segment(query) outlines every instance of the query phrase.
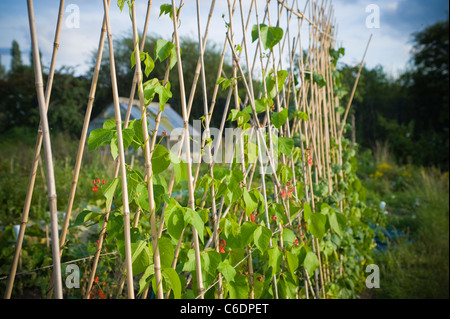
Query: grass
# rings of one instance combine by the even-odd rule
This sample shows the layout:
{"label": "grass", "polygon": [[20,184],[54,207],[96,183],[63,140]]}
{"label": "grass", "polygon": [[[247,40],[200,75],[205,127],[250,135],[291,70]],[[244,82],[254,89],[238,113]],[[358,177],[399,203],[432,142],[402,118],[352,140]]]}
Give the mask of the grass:
{"label": "grass", "polygon": [[374,153],[374,165],[363,165],[370,162],[368,153],[362,156],[364,183],[368,191],[368,200],[375,202],[386,201],[387,217],[387,226],[398,230],[407,235],[390,241],[385,251],[378,251],[374,258],[380,269],[380,277],[381,288],[370,292],[371,298],[394,299],[438,299],[449,298],[449,175],[434,168],[419,168],[408,165],[404,166],[398,166],[390,155],[386,146],[380,147]]}

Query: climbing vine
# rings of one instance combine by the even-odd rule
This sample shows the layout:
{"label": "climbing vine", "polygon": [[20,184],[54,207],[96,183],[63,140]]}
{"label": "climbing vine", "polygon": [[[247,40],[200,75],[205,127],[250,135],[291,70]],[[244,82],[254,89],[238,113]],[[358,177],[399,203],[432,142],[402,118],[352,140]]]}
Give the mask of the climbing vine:
{"label": "climbing vine", "polygon": [[[329,41],[320,40],[330,48],[321,52],[322,66],[315,65],[308,56],[302,67],[311,69],[308,74],[291,64],[291,69],[262,69],[260,90],[263,96],[255,98],[245,74],[241,70],[237,56],[243,52],[242,46],[233,46],[228,36],[235,63],[235,74],[230,77],[219,76],[216,85],[235,94],[236,107],[224,115],[229,123],[242,131],[234,148],[244,162],[235,157],[230,166],[202,163],[200,178],[195,177],[194,204],[185,196],[172,196],[172,183],[183,184],[189,177],[187,165],[173,149],[168,149],[161,142],[165,137],[154,143],[151,149],[151,173],[127,164],[127,192],[133,221],[131,226],[132,274],[139,281],[138,296],[161,289],[166,298],[354,298],[364,286],[365,265],[372,262],[371,252],[374,248],[374,231],[368,226],[377,220],[378,209],[365,205],[365,191],[357,175],[356,149],[349,140],[332,132],[344,110],[337,102],[346,94],[341,85],[342,76],[336,69],[337,60],[346,52],[341,48],[335,51]],[[102,212],[86,210],[77,215],[75,225],[98,225],[106,231],[105,243],[115,246],[122,259],[126,259],[122,199],[123,189],[120,176],[95,184],[95,191],[103,195]],[[130,68],[136,68],[137,50],[146,76],[150,77],[156,63],[166,63],[170,72],[178,63],[176,41],[157,40],[155,52],[139,52],[138,41],[130,55]],[[148,141],[156,141],[157,128],[149,128],[148,137],[143,134],[142,119],[122,122],[123,150],[144,151]],[[90,132],[87,148],[92,151],[107,146],[114,160],[118,158],[119,151],[116,121],[110,118],[101,128]],[[260,23],[253,26],[249,36],[269,58],[285,36],[283,29]],[[141,84],[145,108],[158,96],[161,114],[173,94],[170,81],[153,78]],[[160,9],[160,18],[166,15],[175,20],[180,9],[164,3]],[[247,96],[238,96],[237,85],[245,86]],[[148,221],[156,217],[157,238]],[[118,1],[120,10],[127,3],[131,10],[132,2]],[[199,240],[199,251],[192,245],[195,235]],[[162,282],[157,282],[156,271],[161,272]],[[217,142],[207,137],[207,147]],[[211,114],[204,114],[203,124]],[[254,137],[244,143],[244,136]],[[199,266],[202,284],[198,282]],[[152,183],[150,199],[148,183]],[[231,23],[226,23],[227,30],[232,28]],[[331,104],[327,114],[324,106]],[[155,246],[159,251],[155,260]],[[268,159],[263,164],[262,155]]]}

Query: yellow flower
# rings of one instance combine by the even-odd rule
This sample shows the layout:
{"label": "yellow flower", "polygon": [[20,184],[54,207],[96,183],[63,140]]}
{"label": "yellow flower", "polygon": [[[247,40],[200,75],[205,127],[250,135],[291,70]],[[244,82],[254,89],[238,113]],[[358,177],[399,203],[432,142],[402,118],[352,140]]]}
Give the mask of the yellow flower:
{"label": "yellow flower", "polygon": [[382,163],[378,165],[377,170],[381,171],[382,172],[388,172],[392,170],[393,168],[392,166],[386,163]]}
{"label": "yellow flower", "polygon": [[375,180],[376,179],[383,177],[384,173],[383,175],[383,172],[377,170],[375,173],[374,178],[375,176]]}

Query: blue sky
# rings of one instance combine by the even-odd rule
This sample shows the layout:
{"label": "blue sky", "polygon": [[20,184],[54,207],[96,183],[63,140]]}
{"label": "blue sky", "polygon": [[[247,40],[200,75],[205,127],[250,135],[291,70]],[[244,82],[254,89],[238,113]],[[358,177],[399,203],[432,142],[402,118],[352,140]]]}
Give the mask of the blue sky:
{"label": "blue sky", "polygon": [[[410,55],[412,44],[411,34],[448,17],[449,3],[444,0],[399,0],[395,1],[381,0],[334,0],[333,3],[338,31],[337,38],[338,44],[346,48],[346,55],[342,61],[354,65],[359,63],[370,35],[374,35],[366,60],[367,67],[371,68],[379,64],[390,74],[394,76],[406,68]],[[69,28],[65,22],[61,34],[61,42],[58,57],[58,67],[65,65],[76,67],[77,73],[82,74],[87,70],[91,57],[91,52],[97,48],[103,14],[102,0],[65,0],[65,8],[74,3],[79,8],[80,28]],[[15,39],[20,45],[24,62],[28,63],[30,51],[30,41],[26,1],[12,1],[0,0],[0,51],[2,64],[9,70],[11,42]],[[53,44],[59,1],[53,0],[41,0],[34,3],[39,45],[43,56],[44,68],[49,66]],[[149,28],[150,33],[167,39],[171,36],[172,26],[169,18],[158,18],[160,4],[171,2],[167,0],[153,0],[152,17]],[[226,0],[217,0],[209,40],[222,46],[225,30],[222,14],[227,12]],[[183,11],[180,33],[183,36],[197,37],[196,11],[194,0],[185,0]],[[131,25],[126,9],[122,14],[112,0],[111,16],[113,36],[117,37],[130,33]],[[370,13],[366,12],[366,7],[372,4],[378,5],[380,12],[380,28],[367,29],[366,20]],[[143,25],[147,3],[146,0],[137,0],[138,27]],[[206,18],[209,11],[210,0],[200,0],[202,15],[202,29],[206,24]],[[258,0],[259,11],[262,12],[265,0]],[[240,18],[235,19],[236,28],[240,26]],[[306,0],[299,0],[299,5],[303,8]],[[272,19],[276,20],[276,10],[272,10]],[[249,5],[249,0],[243,0],[244,8]],[[70,12],[66,12],[64,16],[65,21],[69,18]],[[272,0],[272,5],[277,2]],[[293,1],[288,0],[289,5]]]}

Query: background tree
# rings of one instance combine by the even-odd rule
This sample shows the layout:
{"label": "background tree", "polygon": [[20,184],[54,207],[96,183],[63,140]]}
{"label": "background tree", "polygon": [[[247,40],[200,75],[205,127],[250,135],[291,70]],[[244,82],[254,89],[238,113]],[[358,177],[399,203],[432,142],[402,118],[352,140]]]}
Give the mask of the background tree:
{"label": "background tree", "polygon": [[420,146],[415,155],[418,162],[431,164],[440,166],[448,170],[449,164],[449,42],[449,20],[439,22],[414,35],[414,46],[412,52],[413,69],[404,75],[405,86],[409,98],[408,102],[409,108],[406,114],[407,118],[415,121],[414,139]]}
{"label": "background tree", "polygon": [[[2,98],[0,101],[0,120],[4,123],[0,127],[0,133],[4,133],[14,128],[22,127],[30,128],[36,132],[39,124],[40,118],[34,82],[34,71],[31,65],[23,65],[19,47],[16,41],[14,41],[11,50],[12,57],[11,68],[7,74],[2,78],[0,76],[0,95]],[[50,129],[56,132],[67,132],[76,137],[80,134],[83,121],[85,107],[87,102],[86,98],[89,93],[89,81],[84,77],[76,77],[72,68],[63,67],[55,72],[54,81],[49,107],[48,117]],[[45,82],[48,74],[43,74]]]}
{"label": "background tree", "polygon": [[20,48],[18,42],[15,40],[14,39],[12,43],[11,54],[11,71],[14,72],[19,71],[23,66],[23,62],[22,60]]}
{"label": "background tree", "polygon": [[5,68],[2,63],[1,60],[1,54],[0,56],[0,79],[4,77],[6,73]]}
{"label": "background tree", "polygon": [[[445,170],[449,170],[449,159],[448,155],[449,145],[449,87],[448,54],[449,49],[448,20],[444,22],[439,22],[413,35],[414,46],[412,50],[410,68],[396,79],[389,77],[380,65],[372,69],[363,68],[351,111],[356,114],[356,140],[363,148],[373,148],[377,142],[388,143],[393,154],[399,163],[410,163],[427,166],[437,166]],[[342,85],[349,92],[354,84],[358,68],[346,65],[342,65],[339,69],[343,74]],[[346,105],[348,101],[348,95],[341,100],[342,105]]]}

